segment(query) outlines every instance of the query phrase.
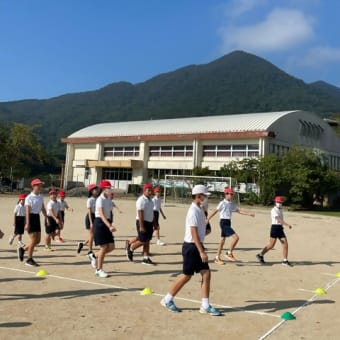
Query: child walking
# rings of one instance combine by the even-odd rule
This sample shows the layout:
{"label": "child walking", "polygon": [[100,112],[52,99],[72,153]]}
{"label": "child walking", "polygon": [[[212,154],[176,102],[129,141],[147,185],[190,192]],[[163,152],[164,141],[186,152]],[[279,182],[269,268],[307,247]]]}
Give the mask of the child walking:
{"label": "child walking", "polygon": [[65,220],[65,210],[71,211],[72,212],[73,210],[68,204],[66,200],[65,199],[66,194],[65,191],[59,191],[58,194],[58,200],[60,208],[60,217],[62,222],[61,224],[57,226],[55,240],[58,242],[64,243],[65,241],[61,236],[61,229],[62,231],[64,226]]}
{"label": "child walking", "polygon": [[231,222],[232,213],[237,212],[243,215],[247,215],[253,217],[255,216],[255,214],[241,209],[236,206],[232,201],[232,196],[235,194],[231,188],[226,188],[224,191],[225,196],[224,200],[220,202],[215,210],[207,219],[208,224],[210,220],[216,213],[220,212],[220,218],[221,238],[215,259],[215,263],[221,265],[225,264],[221,258],[221,253],[223,249],[225,242],[226,237],[231,237],[230,249],[227,252],[225,256],[227,259],[234,262],[237,261],[233,254],[233,251],[239,241],[239,237],[232,227]]}
{"label": "child walking", "polygon": [[95,256],[97,260],[95,275],[101,278],[105,278],[109,276],[103,269],[103,264],[105,255],[114,250],[114,238],[112,233],[116,231],[116,229],[113,224],[112,217],[112,212],[113,206],[111,198],[110,200],[111,189],[112,187],[110,182],[106,180],[102,180],[100,184],[100,189],[102,189],[102,192],[96,201],[95,209],[94,230],[94,238],[95,244],[100,246],[100,250],[96,254]]}
{"label": "child walking", "polygon": [[160,212],[164,220],[166,217],[162,209],[161,205],[161,201],[160,194],[161,196],[161,191],[159,187],[155,187],[154,190],[154,196],[152,200],[154,205],[153,211],[154,215],[154,231],[156,232],[157,244],[157,245],[162,246],[166,245],[165,244],[160,238],[160,233],[159,216]]}
{"label": "child walking", "polygon": [[22,240],[22,235],[24,234],[25,222],[26,211],[25,206],[25,201],[26,195],[24,194],[20,194],[18,198],[19,199],[14,209],[14,233],[9,239],[9,244],[12,245],[16,237],[18,237],[18,247],[24,247],[25,245]]}
{"label": "child walking", "polygon": [[24,265],[33,266],[39,266],[33,258],[33,253],[35,246],[39,244],[41,239],[41,234],[40,213],[42,212],[45,218],[47,217],[46,210],[44,205],[43,198],[41,191],[44,183],[39,179],[33,179],[31,182],[32,192],[25,198],[26,218],[25,229],[28,233],[30,237],[30,244],[23,247],[18,247],[18,257],[21,262],[24,261],[24,255],[26,250],[28,257]]}
{"label": "child walking", "polygon": [[209,301],[210,289],[211,273],[208,262],[208,256],[204,249],[203,245],[206,232],[206,221],[204,213],[201,207],[202,202],[207,194],[207,188],[203,185],[196,185],[192,190],[192,203],[187,213],[185,227],[185,231],[184,242],[182,247],[183,265],[183,274],[179,276],[173,284],[165,297],[161,300],[161,304],[170,311],[178,313],[182,311],[175,305],[173,299],[183,287],[191,278],[196,273],[200,273],[202,277],[201,288],[202,304],[200,309],[200,313],[215,316],[221,315],[221,312],[210,305]]}
{"label": "child walking", "polygon": [[282,206],[283,202],[283,198],[280,196],[276,196],[274,200],[275,204],[271,211],[271,219],[272,223],[270,233],[270,239],[268,245],[264,247],[260,253],[256,255],[257,258],[260,263],[265,263],[264,259],[264,255],[275,246],[277,239],[279,239],[281,243],[283,252],[283,258],[282,265],[293,266],[288,260],[288,242],[286,236],[284,232],[284,226],[286,226],[291,230],[292,226],[286,222],[283,217]]}

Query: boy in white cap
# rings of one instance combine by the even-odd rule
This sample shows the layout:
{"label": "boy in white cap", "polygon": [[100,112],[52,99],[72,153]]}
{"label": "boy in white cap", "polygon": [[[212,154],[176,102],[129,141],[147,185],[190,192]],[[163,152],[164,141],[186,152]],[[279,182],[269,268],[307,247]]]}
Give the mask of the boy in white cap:
{"label": "boy in white cap", "polygon": [[192,190],[192,197],[193,201],[187,213],[186,219],[184,243],[182,247],[183,265],[183,273],[175,281],[166,295],[161,301],[161,304],[170,311],[178,313],[182,311],[175,305],[173,299],[183,287],[191,278],[195,272],[201,274],[202,278],[201,288],[202,302],[200,313],[215,316],[221,315],[221,312],[211,306],[209,302],[211,273],[208,263],[208,256],[204,249],[203,245],[206,232],[205,216],[201,206],[204,199],[207,194],[207,188],[203,185],[196,185]]}
{"label": "boy in white cap", "polygon": [[224,188],[225,199],[219,203],[214,212],[210,214],[207,218],[207,224],[210,220],[218,211],[220,214],[220,218],[221,238],[215,259],[215,263],[223,266],[224,263],[220,256],[225,243],[225,237],[231,237],[231,241],[230,248],[225,255],[228,260],[233,261],[237,261],[233,255],[233,251],[239,241],[239,237],[231,226],[231,218],[233,212],[237,212],[243,215],[247,215],[253,217],[256,215],[251,212],[246,211],[239,208],[232,202],[232,196],[235,194],[231,188]]}
{"label": "boy in white cap", "polygon": [[279,239],[281,243],[283,250],[283,258],[282,265],[291,266],[293,265],[288,261],[288,242],[286,236],[282,227],[286,226],[290,229],[293,227],[284,221],[282,210],[283,198],[280,196],[276,196],[274,200],[275,204],[271,211],[271,217],[272,223],[270,233],[270,237],[269,244],[263,248],[263,249],[260,253],[256,255],[257,258],[260,263],[265,263],[264,259],[264,255],[275,246],[276,240]]}

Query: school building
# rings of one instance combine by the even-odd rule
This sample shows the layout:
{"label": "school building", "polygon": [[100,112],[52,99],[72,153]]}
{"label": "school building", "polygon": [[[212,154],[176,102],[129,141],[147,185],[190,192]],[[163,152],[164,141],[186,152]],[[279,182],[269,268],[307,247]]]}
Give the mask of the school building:
{"label": "school building", "polygon": [[69,182],[83,182],[85,186],[91,183],[99,183],[101,179],[110,179],[116,188],[127,190],[128,184],[139,184],[152,179],[163,179],[165,174],[192,175],[193,167],[207,167],[211,170],[217,171],[225,164],[231,161],[249,157],[260,157],[270,153],[282,154],[292,146],[297,145],[313,149],[323,154],[327,157],[330,167],[340,171],[340,140],[331,126],[317,115],[309,112],[295,110],[290,111],[242,114],[141,121],[119,122],[96,124],[77,131],[62,140],[67,146],[64,179],[64,186],[67,187]]}

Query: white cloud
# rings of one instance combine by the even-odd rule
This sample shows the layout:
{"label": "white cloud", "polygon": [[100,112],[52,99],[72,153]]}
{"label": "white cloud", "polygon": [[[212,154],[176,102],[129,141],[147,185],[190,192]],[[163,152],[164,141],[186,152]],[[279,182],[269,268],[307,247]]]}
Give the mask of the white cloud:
{"label": "white cloud", "polygon": [[312,48],[307,52],[305,56],[301,58],[300,64],[304,65],[304,66],[316,68],[321,68],[325,66],[330,63],[339,63],[340,61],[340,48],[337,48],[325,46],[317,46]]}
{"label": "white cloud", "polygon": [[309,40],[314,36],[313,27],[313,21],[301,11],[293,9],[276,8],[269,13],[265,20],[254,25],[240,26],[239,27],[234,25],[222,28],[220,31],[223,41],[222,47],[223,53],[236,49],[241,49],[253,52],[282,51],[292,48]]}
{"label": "white cloud", "polygon": [[233,0],[226,10],[226,16],[229,17],[235,18],[241,16],[257,7],[262,5],[266,3],[266,0]]}

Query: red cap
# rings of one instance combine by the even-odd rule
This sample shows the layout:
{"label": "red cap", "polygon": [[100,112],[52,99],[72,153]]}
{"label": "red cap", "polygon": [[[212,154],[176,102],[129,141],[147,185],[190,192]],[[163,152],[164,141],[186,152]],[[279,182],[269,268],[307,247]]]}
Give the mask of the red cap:
{"label": "red cap", "polygon": [[228,188],[230,187],[224,189],[224,191],[225,194],[233,194],[234,193],[232,189],[233,188]]}
{"label": "red cap", "polygon": [[143,185],[143,190],[150,189],[154,188],[152,186],[152,184],[148,183],[147,183]]}
{"label": "red cap", "polygon": [[90,184],[88,187],[88,191],[90,191],[96,188],[97,188],[99,187],[95,184]]}
{"label": "red cap", "polygon": [[66,195],[65,191],[59,191],[58,194],[59,197],[65,197]]}
{"label": "red cap", "polygon": [[283,203],[283,201],[284,201],[282,196],[276,196],[274,200],[275,202],[279,203]]}
{"label": "red cap", "polygon": [[99,187],[102,189],[109,188],[111,189],[112,187],[111,183],[109,182],[111,181],[106,180],[102,180],[100,183]]}
{"label": "red cap", "polygon": [[49,189],[49,195],[56,194],[57,194],[57,191],[55,189],[51,189],[50,191]]}
{"label": "red cap", "polygon": [[154,192],[161,192],[161,189],[159,187],[155,187],[154,190]]}
{"label": "red cap", "polygon": [[43,184],[41,185],[46,184],[44,182],[37,178],[38,179],[34,179],[31,181],[31,185],[32,187],[36,185]]}
{"label": "red cap", "polygon": [[24,200],[26,198],[26,194],[19,194],[19,198],[18,196],[19,200]]}

